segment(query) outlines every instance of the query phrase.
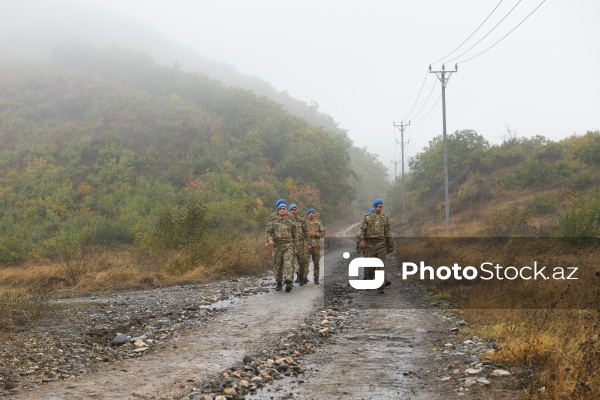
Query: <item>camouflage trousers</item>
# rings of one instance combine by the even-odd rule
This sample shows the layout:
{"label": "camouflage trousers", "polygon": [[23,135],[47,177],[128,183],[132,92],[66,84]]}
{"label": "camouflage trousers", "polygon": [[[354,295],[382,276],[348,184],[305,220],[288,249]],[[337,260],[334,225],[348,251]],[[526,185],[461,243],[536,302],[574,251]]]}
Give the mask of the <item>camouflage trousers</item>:
{"label": "camouflage trousers", "polygon": [[292,264],[293,252],[293,246],[275,246],[273,253],[273,259],[275,271],[276,282],[293,281],[293,274],[294,272]]}
{"label": "camouflage trousers", "polygon": [[367,246],[365,250],[365,257],[369,257],[378,258],[384,263],[384,267],[370,268],[364,268],[364,275],[365,279],[371,280],[375,279],[375,270],[384,270],[384,280],[385,278],[386,251],[385,245],[384,247],[378,246]]}
{"label": "camouflage trousers", "polygon": [[292,262],[294,272],[298,274],[298,276],[305,277],[308,273],[308,266],[306,250],[304,243],[301,243],[298,250],[297,254],[293,255]]}
{"label": "camouflage trousers", "polygon": [[313,264],[313,279],[318,280],[320,272],[320,262],[321,254],[319,246],[313,246],[308,250],[306,251],[307,257],[307,264],[304,277],[307,278],[309,270],[309,265],[312,258]]}

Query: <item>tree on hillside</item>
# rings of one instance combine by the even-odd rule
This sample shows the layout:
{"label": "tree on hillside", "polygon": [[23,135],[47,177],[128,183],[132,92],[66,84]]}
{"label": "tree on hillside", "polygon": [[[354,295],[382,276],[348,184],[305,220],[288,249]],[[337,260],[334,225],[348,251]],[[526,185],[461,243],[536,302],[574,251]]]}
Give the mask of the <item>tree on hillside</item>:
{"label": "tree on hillside", "polygon": [[[408,190],[412,191],[418,200],[428,196],[443,187],[444,179],[443,137],[440,135],[431,140],[426,148],[408,161],[411,172],[410,178],[407,184]],[[464,182],[470,170],[480,163],[485,151],[490,146],[488,141],[474,130],[461,130],[447,136],[448,173],[450,182],[455,185]]]}

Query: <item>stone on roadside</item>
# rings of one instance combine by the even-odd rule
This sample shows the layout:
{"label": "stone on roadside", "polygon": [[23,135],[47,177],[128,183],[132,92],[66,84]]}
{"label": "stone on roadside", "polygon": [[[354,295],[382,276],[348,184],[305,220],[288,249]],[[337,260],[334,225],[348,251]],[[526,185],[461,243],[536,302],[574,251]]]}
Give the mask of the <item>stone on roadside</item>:
{"label": "stone on roadside", "polygon": [[227,396],[228,395],[232,395],[236,393],[236,389],[234,388],[227,388],[223,390],[223,394]]}
{"label": "stone on roadside", "polygon": [[471,377],[469,377],[465,379],[464,383],[464,387],[466,388],[471,386],[475,384],[476,384],[476,379]]}
{"label": "stone on roadside", "polygon": [[484,378],[479,378],[475,381],[478,381],[476,382],[487,386],[490,385],[490,381],[488,379]]}
{"label": "stone on roadside", "polygon": [[248,388],[250,386],[248,381],[244,380],[240,380],[238,383],[238,386],[244,388]]}
{"label": "stone on roadside", "polygon": [[111,342],[112,345],[122,345],[128,342],[130,337],[129,336],[122,333],[117,333],[117,335]]}
{"label": "stone on roadside", "polygon": [[473,368],[469,368],[465,370],[465,373],[471,375],[479,374],[481,371],[481,369]]}
{"label": "stone on roadside", "polygon": [[510,376],[511,374],[510,372],[505,370],[499,369],[497,369],[492,372],[491,376],[498,377],[506,376]]}

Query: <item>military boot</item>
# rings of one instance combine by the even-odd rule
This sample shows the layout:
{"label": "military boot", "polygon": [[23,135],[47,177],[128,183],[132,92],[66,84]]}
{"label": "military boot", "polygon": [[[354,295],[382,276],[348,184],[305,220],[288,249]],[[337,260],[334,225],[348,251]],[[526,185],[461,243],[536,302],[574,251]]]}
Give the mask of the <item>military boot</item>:
{"label": "military boot", "polygon": [[275,290],[276,291],[281,291],[282,289],[282,284],[281,282],[277,282],[277,284]]}
{"label": "military boot", "polygon": [[292,281],[288,280],[286,280],[285,283],[286,286],[285,289],[286,292],[290,292],[292,289],[293,285]]}

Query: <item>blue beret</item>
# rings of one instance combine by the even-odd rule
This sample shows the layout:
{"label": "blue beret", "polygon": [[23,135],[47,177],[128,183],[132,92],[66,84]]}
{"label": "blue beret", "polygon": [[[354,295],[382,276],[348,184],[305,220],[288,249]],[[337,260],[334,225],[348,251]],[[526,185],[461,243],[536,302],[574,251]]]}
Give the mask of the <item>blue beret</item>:
{"label": "blue beret", "polygon": [[279,199],[278,201],[277,199],[276,206],[278,208],[280,204],[284,204],[285,202],[285,200],[283,199]]}
{"label": "blue beret", "polygon": [[381,199],[376,199],[373,203],[373,207],[377,207],[376,206],[384,203],[383,202]]}
{"label": "blue beret", "polygon": [[290,210],[298,207],[297,206],[296,204],[295,204],[291,204],[288,209]]}
{"label": "blue beret", "polygon": [[280,203],[277,208],[277,212],[278,211],[282,208],[286,208],[287,210],[287,205],[284,203]]}
{"label": "blue beret", "polygon": [[315,209],[311,208],[308,209],[306,214],[308,215],[310,212],[314,212],[316,213]]}
{"label": "blue beret", "polygon": [[371,208],[370,211],[370,213],[374,213],[374,208]]}

